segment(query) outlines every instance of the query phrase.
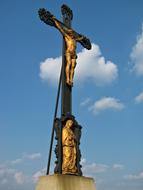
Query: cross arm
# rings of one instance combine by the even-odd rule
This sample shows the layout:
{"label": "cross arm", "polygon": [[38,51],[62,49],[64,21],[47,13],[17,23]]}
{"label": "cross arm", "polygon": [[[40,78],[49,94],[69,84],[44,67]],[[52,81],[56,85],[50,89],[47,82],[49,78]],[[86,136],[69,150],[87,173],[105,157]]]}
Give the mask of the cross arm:
{"label": "cross arm", "polygon": [[49,26],[53,26],[59,30],[62,34],[64,36],[70,32],[73,31],[73,30],[66,26],[65,25],[65,24],[60,21],[53,15],[48,11],[46,9],[42,8],[43,9],[39,9],[39,11],[38,11],[40,19],[46,24],[51,25]]}
{"label": "cross arm", "polygon": [[45,23],[56,28],[58,28],[63,35],[63,36],[66,35],[71,35],[72,32],[72,34],[77,42],[78,42],[85,48],[89,50],[91,49],[91,45],[90,40],[86,37],[76,32],[72,29],[66,26],[65,25],[65,24],[61,22],[53,16],[50,12],[43,8],[40,8],[42,9],[38,9],[40,10],[38,11],[40,19]]}
{"label": "cross arm", "polygon": [[39,9],[38,13],[40,18],[44,23],[49,25],[52,26],[53,26],[59,29],[60,28],[62,28],[62,32],[60,29],[61,33],[66,33],[70,30],[71,32],[71,29],[66,26],[64,26],[66,25],[57,19],[56,18],[55,16],[50,13],[50,12],[43,8],[42,8],[40,9]]}
{"label": "cross arm", "polygon": [[53,22],[53,17],[54,17],[50,12],[43,8],[40,8],[38,11],[39,16],[42,21],[47,24],[51,26],[57,27],[56,26],[54,20]]}
{"label": "cross arm", "polygon": [[77,41],[85,48],[89,50],[90,50],[92,46],[90,40],[85,36],[79,34],[79,36],[82,36],[78,38]]}
{"label": "cross arm", "polygon": [[85,36],[74,31],[73,31],[76,41],[80,43],[83,47],[89,50],[90,50],[92,46],[90,40]]}

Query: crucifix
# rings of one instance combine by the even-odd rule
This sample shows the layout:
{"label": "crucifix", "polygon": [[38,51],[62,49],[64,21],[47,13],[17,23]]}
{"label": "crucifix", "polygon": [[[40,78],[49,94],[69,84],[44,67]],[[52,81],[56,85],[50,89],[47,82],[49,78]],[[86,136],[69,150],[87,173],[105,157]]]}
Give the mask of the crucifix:
{"label": "crucifix", "polygon": [[[63,48],[62,63],[61,76],[59,80],[59,87],[55,112],[52,134],[48,163],[47,174],[49,174],[49,170],[50,164],[53,141],[54,131],[56,132],[56,136],[57,144],[55,150],[57,160],[56,161],[55,173],[62,174],[82,175],[81,167],[80,162],[81,156],[79,146],[80,145],[81,127],[75,119],[75,118],[72,114],[72,92],[74,73],[76,65],[76,61],[77,57],[76,52],[76,46],[78,41],[84,48],[91,50],[91,44],[89,39],[83,35],[78,33],[71,28],[71,23],[73,16],[72,10],[66,5],[62,5],[61,10],[63,17],[63,22],[59,21],[55,16],[45,9],[39,9],[39,15],[41,20],[48,25],[55,27],[63,36]],[[56,116],[58,105],[59,94],[60,88],[62,89],[61,96],[61,119],[57,118]],[[62,83],[62,88],[61,86]]]}

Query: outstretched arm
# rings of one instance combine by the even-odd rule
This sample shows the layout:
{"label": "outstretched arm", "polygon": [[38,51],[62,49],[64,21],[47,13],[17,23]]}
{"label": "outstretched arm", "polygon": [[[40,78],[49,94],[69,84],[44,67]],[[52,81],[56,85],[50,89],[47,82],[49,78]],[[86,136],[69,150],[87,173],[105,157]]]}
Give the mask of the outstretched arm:
{"label": "outstretched arm", "polygon": [[63,34],[61,35],[66,35],[66,34],[61,23],[59,23],[61,22],[57,20],[56,17],[53,16],[52,19],[55,23],[56,28]]}
{"label": "outstretched arm", "polygon": [[84,36],[82,40],[80,41],[79,41],[82,46],[87,49],[90,50],[92,47],[90,40]]}
{"label": "outstretched arm", "polygon": [[91,43],[89,39],[83,35],[79,34],[74,31],[74,35],[77,42],[78,42],[85,48],[89,50],[91,49]]}
{"label": "outstretched arm", "polygon": [[59,30],[62,34],[62,35],[66,35],[66,31],[70,30],[61,22],[57,19],[56,18],[55,16],[50,13],[50,12],[43,8],[42,9],[38,9],[40,10],[38,11],[40,19],[45,23],[51,26],[53,26]]}
{"label": "outstretched arm", "polygon": [[84,39],[84,36],[80,35],[78,35],[76,39],[76,41],[80,42],[80,41]]}
{"label": "outstretched arm", "polygon": [[53,16],[50,12],[43,8],[40,8],[38,11],[39,16],[42,21],[47,24],[51,26],[54,26],[55,28],[55,23],[52,19]]}

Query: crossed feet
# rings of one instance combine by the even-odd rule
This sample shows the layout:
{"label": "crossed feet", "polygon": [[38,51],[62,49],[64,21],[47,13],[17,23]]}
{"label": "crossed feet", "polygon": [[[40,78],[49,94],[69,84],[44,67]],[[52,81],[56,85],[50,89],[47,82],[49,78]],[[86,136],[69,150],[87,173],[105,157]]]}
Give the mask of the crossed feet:
{"label": "crossed feet", "polygon": [[69,86],[73,86],[73,81],[67,80],[66,82]]}

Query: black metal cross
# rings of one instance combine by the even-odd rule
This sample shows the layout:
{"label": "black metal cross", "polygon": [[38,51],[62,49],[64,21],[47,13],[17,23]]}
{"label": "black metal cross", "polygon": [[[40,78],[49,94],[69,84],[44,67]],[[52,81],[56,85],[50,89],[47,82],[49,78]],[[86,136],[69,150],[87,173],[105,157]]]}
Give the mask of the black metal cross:
{"label": "black metal cross", "polygon": [[[87,49],[91,49],[91,44],[89,39],[82,35],[74,31],[71,27],[71,22],[73,18],[73,14],[71,9],[66,5],[62,5],[61,10],[63,18],[63,22],[62,22],[57,19],[48,11],[43,8],[44,9],[39,9],[39,15],[41,20],[45,23],[58,29],[63,36],[63,44],[62,63],[62,67],[60,80],[59,85],[59,89],[60,91],[60,86],[62,83],[61,100],[61,118],[65,118],[69,116],[73,117],[72,116],[72,94],[73,80],[74,70],[76,63],[76,57],[77,59],[76,52],[76,42],[79,42],[83,47]],[[59,142],[58,146],[59,146],[58,150],[60,155],[58,155],[58,161],[60,165],[59,167],[60,172],[58,173],[61,173],[62,156],[61,141],[62,135],[62,131],[61,132],[57,132],[59,136]],[[51,142],[50,148],[48,165],[47,174],[49,174],[49,170],[51,157],[52,145],[53,145],[54,129],[54,125],[53,123],[53,128]],[[75,122],[78,130],[75,132],[77,137],[78,136],[79,136],[77,141],[79,141],[81,127],[77,124],[76,120]],[[58,99],[57,97],[56,109],[54,119],[55,121],[56,117],[58,104]],[[79,144],[76,151],[80,153],[79,146]],[[78,162],[76,167],[80,168],[80,164]],[[80,155],[76,157],[78,158],[79,157],[79,162],[80,160]],[[58,92],[58,96],[59,98],[59,94]],[[76,143],[80,144],[80,142]],[[74,121],[74,116],[73,119]],[[62,130],[62,126],[61,129]]]}
{"label": "black metal cross", "polygon": [[[63,42],[63,51],[62,62],[63,66],[62,75],[62,109],[61,111],[62,115],[66,115],[67,113],[71,114],[72,110],[72,84],[67,84],[67,80],[66,69],[68,62],[67,58],[67,54],[70,54],[75,57],[72,59],[76,59],[76,44],[73,51],[72,49],[69,53],[66,52],[66,51],[68,44],[68,40],[66,40],[66,35],[70,36],[70,38],[74,40],[71,41],[75,43],[77,42],[81,43],[81,45],[87,49],[91,49],[91,44],[88,38],[74,31],[71,27],[71,21],[73,17],[73,14],[71,9],[66,5],[62,5],[61,10],[63,17],[63,23],[61,22],[57,19],[48,11],[44,9],[39,9],[39,15],[41,20],[45,23],[58,29],[62,34],[64,39]],[[71,64],[69,68],[69,70],[71,70],[72,64]],[[72,47],[73,46],[69,47],[72,48]]]}

